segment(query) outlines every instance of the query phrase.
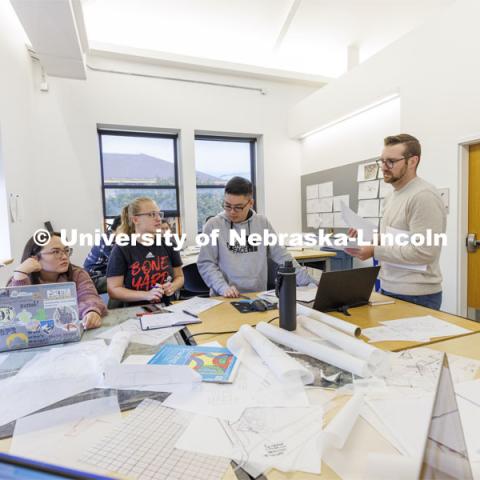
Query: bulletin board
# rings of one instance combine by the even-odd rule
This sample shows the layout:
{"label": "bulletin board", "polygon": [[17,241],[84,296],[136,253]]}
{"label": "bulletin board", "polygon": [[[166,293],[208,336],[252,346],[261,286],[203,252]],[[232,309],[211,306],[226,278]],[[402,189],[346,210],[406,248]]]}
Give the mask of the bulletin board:
{"label": "bulletin board", "polygon": [[392,191],[392,187],[383,181],[382,173],[375,163],[376,157],[349,164],[308,174],[301,177],[302,215],[302,232],[318,232],[319,227],[329,231],[344,231],[348,227],[344,224],[340,210],[342,201],[361,216],[368,219],[378,227],[383,209],[383,198]]}

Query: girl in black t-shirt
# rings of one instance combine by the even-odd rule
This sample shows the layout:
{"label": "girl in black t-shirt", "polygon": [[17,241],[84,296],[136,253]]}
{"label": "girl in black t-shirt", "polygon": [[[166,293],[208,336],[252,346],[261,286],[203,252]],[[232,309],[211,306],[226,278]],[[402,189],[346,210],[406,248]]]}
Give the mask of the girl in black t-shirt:
{"label": "girl in black t-shirt", "polygon": [[[111,253],[107,269],[107,288],[110,298],[128,303],[156,303],[162,301],[163,297],[172,295],[183,286],[184,279],[181,267],[182,263],[179,252],[164,244],[148,246],[142,243],[142,238],[138,237],[136,245],[121,246],[115,245]],[[117,231],[117,239],[119,234],[138,235],[160,233],[163,215],[154,201],[146,197],[139,197],[122,209],[121,224]]]}

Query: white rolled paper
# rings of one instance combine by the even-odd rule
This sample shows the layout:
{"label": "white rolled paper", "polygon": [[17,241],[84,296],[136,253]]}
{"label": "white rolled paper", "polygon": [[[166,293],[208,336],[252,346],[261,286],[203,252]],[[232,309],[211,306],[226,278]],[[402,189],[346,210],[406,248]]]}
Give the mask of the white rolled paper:
{"label": "white rolled paper", "polygon": [[342,449],[344,446],[359,416],[363,403],[363,394],[359,393],[355,393],[352,397],[330,422],[322,433],[321,442],[321,448],[322,450],[327,447],[333,447],[337,449]]}
{"label": "white rolled paper", "polygon": [[362,377],[366,377],[370,375],[370,371],[367,362],[342,351],[326,346],[317,343],[311,340],[303,338],[296,334],[276,327],[261,321],[256,328],[264,335],[275,342],[289,347],[296,351],[310,356]]}
{"label": "white rolled paper", "polygon": [[297,322],[303,327],[321,338],[326,340],[339,347],[346,352],[354,356],[365,360],[369,365],[376,366],[383,362],[387,361],[387,354],[381,350],[361,340],[354,338],[309,317],[298,315]]}
{"label": "white rolled paper", "polygon": [[361,335],[361,328],[358,326],[348,322],[342,320],[332,316],[297,303],[297,315],[301,315],[309,317],[319,321],[330,326],[347,334],[352,336],[357,337]]}
{"label": "white rolled paper", "polygon": [[309,384],[314,382],[314,375],[310,371],[257,331],[249,325],[242,325],[238,332],[229,339],[227,343],[228,349],[243,361],[248,354],[249,347],[261,359],[280,381],[288,381],[296,379],[300,379],[303,384]]}

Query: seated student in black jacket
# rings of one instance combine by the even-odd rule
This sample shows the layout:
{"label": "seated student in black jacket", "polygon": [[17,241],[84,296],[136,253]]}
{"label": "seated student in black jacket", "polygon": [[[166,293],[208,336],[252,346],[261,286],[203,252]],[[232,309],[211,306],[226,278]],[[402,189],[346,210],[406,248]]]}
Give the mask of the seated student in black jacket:
{"label": "seated student in black jacket", "polygon": [[[108,261],[114,245],[107,245],[102,237],[100,245],[94,245],[85,260],[83,267],[88,272],[94,283],[98,293],[101,294],[107,292],[107,278],[106,276]],[[121,217],[117,215],[114,219],[110,227],[107,232],[109,234],[114,234],[121,223]]]}

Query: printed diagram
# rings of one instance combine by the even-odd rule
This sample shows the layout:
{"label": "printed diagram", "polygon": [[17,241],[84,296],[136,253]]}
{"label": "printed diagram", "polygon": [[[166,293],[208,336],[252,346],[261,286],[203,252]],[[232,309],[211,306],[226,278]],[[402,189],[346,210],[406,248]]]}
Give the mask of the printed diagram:
{"label": "printed diagram", "polygon": [[400,387],[412,389],[421,389],[428,392],[434,391],[440,370],[442,357],[442,353],[440,352],[428,349],[416,349],[414,350],[401,352],[395,355],[391,367],[391,371],[385,380],[388,386],[395,387]]}
{"label": "printed diagram", "polygon": [[234,460],[251,475],[257,476],[272,467],[279,468],[285,471],[291,470],[299,460],[305,466],[304,454],[313,471],[320,462],[320,458],[317,454],[317,440],[320,434],[323,421],[323,407],[252,407],[244,410],[242,416],[235,422],[220,421],[232,444]]}
{"label": "printed diagram", "polygon": [[190,360],[189,367],[199,372],[200,374],[207,375],[224,376],[233,360],[232,355],[216,352],[196,352],[191,355]]}

